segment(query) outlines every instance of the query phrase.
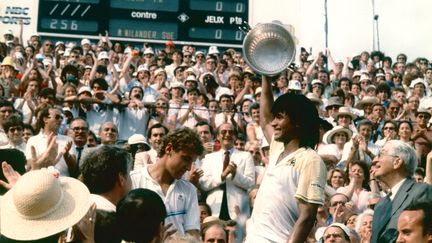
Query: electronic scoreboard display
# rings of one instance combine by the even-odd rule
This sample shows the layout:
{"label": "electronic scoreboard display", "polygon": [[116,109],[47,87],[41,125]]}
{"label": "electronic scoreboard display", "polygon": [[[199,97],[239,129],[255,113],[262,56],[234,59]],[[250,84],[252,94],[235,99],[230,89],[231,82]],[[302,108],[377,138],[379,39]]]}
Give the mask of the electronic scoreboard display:
{"label": "electronic scoreboard display", "polygon": [[97,37],[99,33],[104,34],[107,29],[112,39],[125,40],[164,42],[170,40],[200,44],[211,44],[215,43],[227,45],[241,45],[245,34],[238,28],[248,19],[248,0],[224,0],[220,1],[214,0],[39,0],[38,33],[52,35],[56,34],[66,37],[75,37],[79,38],[92,36]]}

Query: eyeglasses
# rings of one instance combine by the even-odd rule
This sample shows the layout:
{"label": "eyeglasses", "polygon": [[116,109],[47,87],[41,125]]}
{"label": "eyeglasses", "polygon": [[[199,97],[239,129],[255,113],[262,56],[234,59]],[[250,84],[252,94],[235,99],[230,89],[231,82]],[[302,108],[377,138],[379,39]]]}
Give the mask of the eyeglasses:
{"label": "eyeglasses", "polygon": [[395,130],[395,127],[384,127],[383,130]]}
{"label": "eyeglasses", "polygon": [[75,132],[82,131],[86,131],[89,129],[86,127],[75,127],[71,129]]}
{"label": "eyeglasses", "polygon": [[323,239],[326,240],[330,239],[331,237],[336,238],[342,238],[342,234],[340,233],[336,233],[336,232],[334,233],[330,233],[323,236]]}
{"label": "eyeglasses", "polygon": [[389,153],[384,153],[381,151],[379,151],[377,155],[378,158],[385,156],[388,156],[396,158],[399,156],[388,154]]}
{"label": "eyeglasses", "polygon": [[400,107],[389,107],[390,110],[395,110],[400,109]]}
{"label": "eyeglasses", "polygon": [[117,133],[117,129],[113,128],[108,128],[110,127],[102,129],[107,132],[108,131],[109,131]]}
{"label": "eyeglasses", "polygon": [[158,61],[163,61],[165,59],[163,58],[158,58]]}
{"label": "eyeglasses", "polygon": [[17,132],[15,131],[19,132],[23,131],[23,128],[21,127],[10,127],[8,131],[12,133]]}
{"label": "eyeglasses", "polygon": [[249,151],[249,153],[252,153],[250,154],[255,155],[260,154],[260,152],[258,151]]}
{"label": "eyeglasses", "polygon": [[420,113],[417,117],[417,118],[424,119],[428,119],[432,116],[421,114]]}
{"label": "eyeglasses", "polygon": [[190,58],[192,56],[190,55],[184,55],[184,58]]}
{"label": "eyeglasses", "polygon": [[396,58],[399,60],[400,58],[402,60],[406,60],[406,57],[401,56]]}
{"label": "eyeglasses", "polygon": [[[56,115],[55,114],[54,119],[59,120],[63,119],[62,115]],[[50,116],[48,116],[49,119],[50,117],[50,119],[54,117]]]}
{"label": "eyeglasses", "polygon": [[227,134],[231,135],[235,134],[235,131],[233,130],[222,130],[219,132],[223,135],[227,135]]}
{"label": "eyeglasses", "polygon": [[52,44],[48,43],[46,43],[45,46],[52,46]]}
{"label": "eyeglasses", "polygon": [[195,57],[200,59],[205,57],[201,55],[197,55],[199,56],[197,56]]}
{"label": "eyeglasses", "polygon": [[342,201],[334,201],[336,202],[332,202],[331,205],[332,207],[336,206],[340,204],[343,206],[346,206],[344,205],[348,202]]}
{"label": "eyeglasses", "polygon": [[165,103],[157,103],[156,106],[156,108],[167,108],[167,104]]}

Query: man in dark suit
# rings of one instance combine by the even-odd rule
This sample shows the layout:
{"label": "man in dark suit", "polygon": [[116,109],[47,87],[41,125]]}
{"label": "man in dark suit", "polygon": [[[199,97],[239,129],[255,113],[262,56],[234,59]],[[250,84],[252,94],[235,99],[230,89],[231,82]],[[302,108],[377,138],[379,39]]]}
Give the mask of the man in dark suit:
{"label": "man in dark suit", "polygon": [[372,236],[371,243],[386,242],[395,242],[397,238],[397,221],[402,211],[414,203],[423,202],[432,202],[432,186],[425,184],[415,183],[412,177],[417,165],[417,158],[415,150],[408,144],[398,140],[391,140],[386,143],[382,149],[379,155],[374,158],[372,166],[373,175],[390,189],[387,196],[378,203],[375,209],[375,213],[373,219]]}

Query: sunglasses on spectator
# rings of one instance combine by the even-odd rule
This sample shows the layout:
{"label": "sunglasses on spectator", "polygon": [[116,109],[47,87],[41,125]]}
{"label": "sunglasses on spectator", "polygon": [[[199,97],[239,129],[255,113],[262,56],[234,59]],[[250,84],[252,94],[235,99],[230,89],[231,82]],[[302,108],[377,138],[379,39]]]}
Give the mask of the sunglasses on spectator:
{"label": "sunglasses on spectator", "polygon": [[24,130],[23,129],[22,127],[11,127],[10,129],[9,127],[9,132],[13,133],[17,131],[19,132]]}
{"label": "sunglasses on spectator", "polygon": [[89,129],[86,127],[75,127],[71,129],[75,132],[82,131],[86,131]]}
{"label": "sunglasses on spectator", "polygon": [[331,205],[333,207],[338,205],[339,204],[343,205],[341,206],[346,206],[344,205],[348,202],[342,201],[334,201],[336,202],[332,202]]}
{"label": "sunglasses on spectator", "polygon": [[430,115],[420,114],[416,117],[423,119],[424,118],[429,119],[431,116]]}
{"label": "sunglasses on spectator", "polygon": [[395,127],[394,127],[388,126],[390,127],[384,127],[383,130],[395,130]]}
{"label": "sunglasses on spectator", "polygon": [[230,135],[234,135],[235,133],[235,131],[233,130],[222,130],[219,132],[223,135],[229,134]]}
{"label": "sunglasses on spectator", "polygon": [[[64,118],[60,115],[56,115],[55,114],[54,119],[59,120],[63,119]],[[51,116],[49,116],[49,118],[54,118]]]}

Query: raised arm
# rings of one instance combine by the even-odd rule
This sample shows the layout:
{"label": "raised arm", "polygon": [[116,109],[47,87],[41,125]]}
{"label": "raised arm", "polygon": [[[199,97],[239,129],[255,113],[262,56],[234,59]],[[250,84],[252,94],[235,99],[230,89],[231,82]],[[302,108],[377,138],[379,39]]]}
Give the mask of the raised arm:
{"label": "raised arm", "polygon": [[273,104],[273,96],[270,82],[266,76],[262,76],[262,89],[260,101],[260,124],[266,138],[270,142],[273,135],[274,130],[272,126],[271,125],[271,121],[273,120],[273,116],[270,110]]}

